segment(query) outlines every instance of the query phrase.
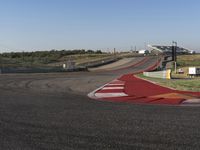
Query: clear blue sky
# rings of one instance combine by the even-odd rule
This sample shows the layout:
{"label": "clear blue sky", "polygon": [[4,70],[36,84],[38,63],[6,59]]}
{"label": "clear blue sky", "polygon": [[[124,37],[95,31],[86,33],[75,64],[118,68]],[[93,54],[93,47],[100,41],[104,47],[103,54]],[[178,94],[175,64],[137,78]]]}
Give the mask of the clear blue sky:
{"label": "clear blue sky", "polygon": [[120,50],[129,49],[135,45],[139,48],[144,48],[144,43],[149,44],[171,44],[171,40],[176,40],[178,44],[195,50],[200,48],[200,0],[0,0],[0,51],[25,51],[40,50],[63,49],[76,49],[80,48],[87,49],[101,49],[106,50],[115,48]]}

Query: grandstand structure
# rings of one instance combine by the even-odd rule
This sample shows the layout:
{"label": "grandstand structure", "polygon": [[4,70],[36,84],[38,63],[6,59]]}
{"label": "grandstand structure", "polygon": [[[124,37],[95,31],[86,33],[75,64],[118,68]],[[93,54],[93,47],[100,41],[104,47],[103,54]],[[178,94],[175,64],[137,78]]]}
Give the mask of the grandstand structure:
{"label": "grandstand structure", "polygon": [[[172,46],[157,45],[148,45],[149,48],[152,53],[155,53],[153,52],[158,53],[163,53],[168,54],[172,53]],[[191,54],[195,52],[188,49],[181,47],[177,46],[176,52],[178,53],[176,54]]]}

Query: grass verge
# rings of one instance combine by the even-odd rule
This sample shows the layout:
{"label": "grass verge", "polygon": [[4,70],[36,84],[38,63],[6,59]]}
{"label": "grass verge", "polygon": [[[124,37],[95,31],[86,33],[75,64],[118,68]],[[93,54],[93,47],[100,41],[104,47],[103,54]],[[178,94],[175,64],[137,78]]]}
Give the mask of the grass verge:
{"label": "grass verge", "polygon": [[181,55],[177,57],[177,63],[179,67],[194,66],[200,66],[200,54],[195,54],[191,55]]}
{"label": "grass verge", "polygon": [[179,90],[188,91],[200,92],[200,80],[199,78],[191,79],[172,79],[170,80],[166,79],[162,79],[147,77],[142,74],[138,74],[140,75],[136,75],[140,78],[141,78],[154,82],[159,85],[171,88]]}

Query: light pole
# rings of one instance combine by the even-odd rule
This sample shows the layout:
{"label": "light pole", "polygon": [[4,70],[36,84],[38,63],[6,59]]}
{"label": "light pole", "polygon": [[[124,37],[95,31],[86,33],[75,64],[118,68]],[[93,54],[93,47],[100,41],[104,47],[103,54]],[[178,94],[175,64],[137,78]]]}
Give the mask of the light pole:
{"label": "light pole", "polygon": [[177,49],[177,42],[173,41],[172,42],[172,60],[174,61],[174,65],[175,73],[177,72],[177,57],[176,53]]}
{"label": "light pole", "polygon": [[2,72],[2,54],[0,52],[0,75]]}

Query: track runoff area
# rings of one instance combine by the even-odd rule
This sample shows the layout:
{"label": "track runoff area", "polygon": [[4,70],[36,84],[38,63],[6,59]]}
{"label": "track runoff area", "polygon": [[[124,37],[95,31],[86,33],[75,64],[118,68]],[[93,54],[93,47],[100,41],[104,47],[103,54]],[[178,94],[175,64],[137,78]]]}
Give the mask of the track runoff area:
{"label": "track runoff area", "polygon": [[[200,92],[182,91],[180,91],[161,86],[156,84],[137,77],[135,75],[144,71],[151,71],[155,69],[159,65],[161,60],[158,60],[155,64],[144,70],[123,75],[120,77],[114,80],[95,90],[88,94],[89,97],[96,100],[106,101],[117,102],[136,103],[139,104],[149,104],[166,105],[187,106],[200,106]],[[142,66],[147,61],[148,57],[147,57],[128,67],[132,67]],[[112,71],[118,71],[119,69],[115,70]],[[121,70],[125,69],[126,68],[122,68],[121,69]]]}

